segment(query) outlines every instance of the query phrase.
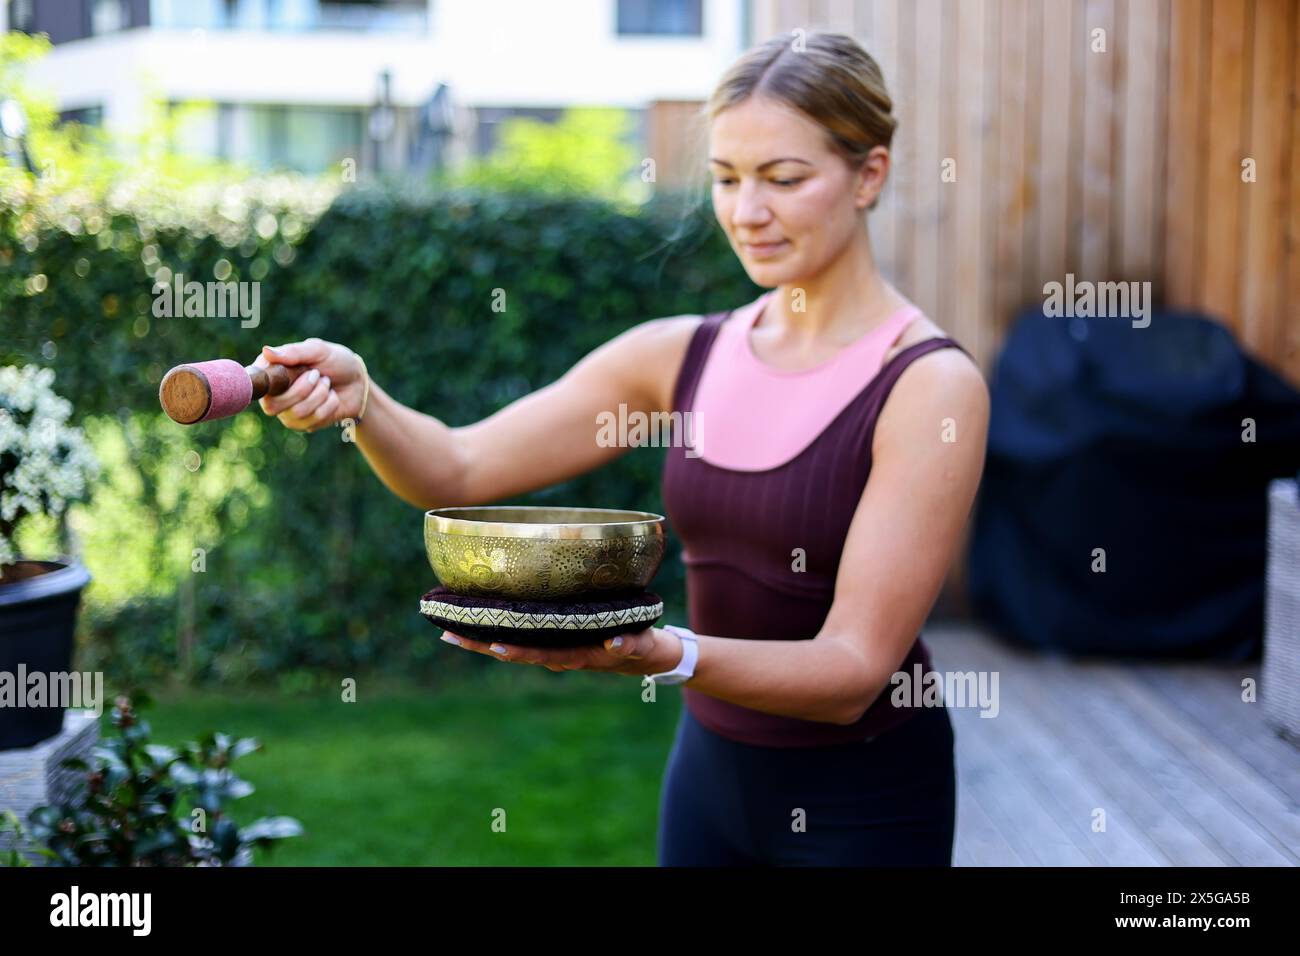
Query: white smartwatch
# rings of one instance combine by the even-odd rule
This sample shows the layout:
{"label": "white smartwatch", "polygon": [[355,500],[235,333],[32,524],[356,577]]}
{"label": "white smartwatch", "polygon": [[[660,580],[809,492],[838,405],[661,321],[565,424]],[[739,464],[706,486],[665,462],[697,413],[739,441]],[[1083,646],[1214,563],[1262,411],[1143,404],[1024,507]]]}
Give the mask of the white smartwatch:
{"label": "white smartwatch", "polygon": [[680,662],[673,670],[647,676],[658,685],[672,685],[684,683],[693,677],[699,653],[697,635],[688,628],[667,624],[664,629],[673,632],[681,639],[683,651]]}

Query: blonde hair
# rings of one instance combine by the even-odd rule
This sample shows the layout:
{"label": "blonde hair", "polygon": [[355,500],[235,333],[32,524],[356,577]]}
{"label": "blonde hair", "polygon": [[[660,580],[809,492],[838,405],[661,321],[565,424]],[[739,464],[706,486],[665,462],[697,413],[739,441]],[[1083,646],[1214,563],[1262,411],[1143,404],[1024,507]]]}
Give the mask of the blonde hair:
{"label": "blonde hair", "polygon": [[830,148],[844,159],[851,169],[858,169],[875,146],[889,147],[898,122],[892,115],[893,104],[878,63],[851,37],[843,34],[814,31],[795,39],[784,33],[748,50],[727,70],[704,107],[703,116],[710,122],[722,111],[756,96],[765,96],[800,111],[824,129]]}

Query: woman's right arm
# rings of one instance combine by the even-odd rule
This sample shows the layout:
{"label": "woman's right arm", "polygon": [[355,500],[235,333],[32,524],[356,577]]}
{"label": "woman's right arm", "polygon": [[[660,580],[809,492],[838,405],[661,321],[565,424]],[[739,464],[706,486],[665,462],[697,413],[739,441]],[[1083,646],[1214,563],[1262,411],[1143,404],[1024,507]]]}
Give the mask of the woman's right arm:
{"label": "woman's right arm", "polygon": [[[698,317],[686,315],[649,320],[631,328],[590,352],[557,381],[518,399],[479,422],[457,428],[399,403],[372,380],[363,423],[354,428],[356,444],[382,482],[403,500],[422,509],[485,504],[539,489],[593,470],[625,452],[628,448],[598,443],[599,415],[640,412],[648,415],[671,409],[671,389]],[[296,430],[311,430],[358,415],[364,382],[360,364],[346,347],[314,338],[264,351],[254,364],[310,365],[320,376],[301,375],[284,395],[260,399],[263,409]]]}

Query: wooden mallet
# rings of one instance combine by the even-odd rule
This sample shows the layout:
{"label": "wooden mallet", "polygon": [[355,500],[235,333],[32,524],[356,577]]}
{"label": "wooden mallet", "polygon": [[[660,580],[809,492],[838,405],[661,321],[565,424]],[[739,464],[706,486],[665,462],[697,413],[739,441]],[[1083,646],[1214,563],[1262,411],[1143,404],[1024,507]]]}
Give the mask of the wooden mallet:
{"label": "wooden mallet", "polygon": [[309,367],[293,368],[274,364],[264,368],[253,365],[245,367],[228,358],[175,366],[165,374],[160,383],[159,396],[162,408],[173,421],[185,425],[232,416],[246,408],[255,400],[267,395],[278,395],[287,390],[300,374],[309,371]]}

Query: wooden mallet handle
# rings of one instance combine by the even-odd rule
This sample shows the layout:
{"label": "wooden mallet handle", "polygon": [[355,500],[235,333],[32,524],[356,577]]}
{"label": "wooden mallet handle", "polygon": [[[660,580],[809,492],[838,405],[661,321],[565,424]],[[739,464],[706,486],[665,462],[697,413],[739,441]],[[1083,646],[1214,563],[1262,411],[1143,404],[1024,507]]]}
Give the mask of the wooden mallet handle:
{"label": "wooden mallet handle", "polygon": [[232,360],[221,359],[177,366],[168,371],[160,383],[159,396],[162,408],[172,420],[185,425],[232,416],[263,396],[281,394],[309,367],[293,368],[275,364],[264,368],[253,365],[245,367]]}

